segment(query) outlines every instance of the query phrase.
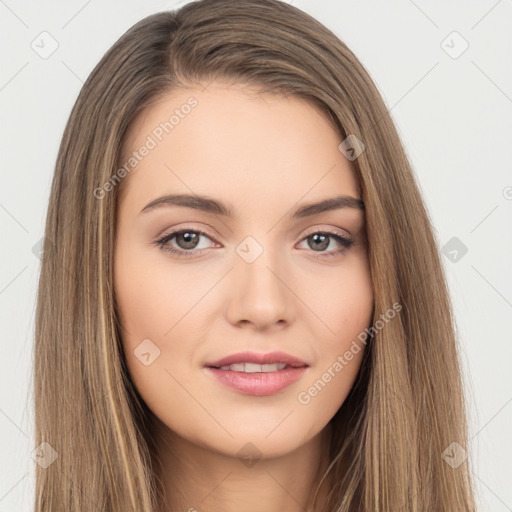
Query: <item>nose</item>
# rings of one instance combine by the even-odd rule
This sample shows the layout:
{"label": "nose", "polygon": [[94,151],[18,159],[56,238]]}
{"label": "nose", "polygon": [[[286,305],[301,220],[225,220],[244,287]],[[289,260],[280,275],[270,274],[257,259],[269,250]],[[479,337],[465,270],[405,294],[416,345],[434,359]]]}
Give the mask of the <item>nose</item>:
{"label": "nose", "polygon": [[294,304],[295,298],[290,281],[290,272],[283,270],[284,264],[277,264],[276,258],[271,257],[270,251],[265,251],[254,261],[250,263],[237,256],[232,272],[230,272],[229,299],[226,313],[229,321],[236,326],[250,325],[259,330],[265,330],[277,325],[290,324],[294,319]]}

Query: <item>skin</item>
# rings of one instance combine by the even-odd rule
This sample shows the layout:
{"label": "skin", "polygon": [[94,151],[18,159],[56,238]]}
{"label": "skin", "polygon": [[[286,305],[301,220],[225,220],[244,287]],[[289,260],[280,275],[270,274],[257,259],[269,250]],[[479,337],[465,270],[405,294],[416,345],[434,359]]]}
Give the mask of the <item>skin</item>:
{"label": "skin", "polygon": [[[314,384],[372,321],[373,296],[366,244],[364,211],[345,207],[292,221],[289,213],[300,205],[342,195],[362,197],[350,162],[337,148],[342,141],[326,114],[303,99],[257,93],[251,88],[218,80],[207,86],[176,90],[147,109],[132,125],[125,145],[129,154],[142,146],[153,129],[193,95],[199,103],[127,176],[119,206],[115,258],[115,290],[122,328],[122,340],[132,381],[158,421],[155,433],[163,468],[159,476],[164,484],[169,510],[291,512],[309,510],[315,480],[326,467],[331,428],[329,423],[352,387],[362,359],[363,349],[307,404],[300,403],[297,396]],[[271,396],[249,396],[222,384],[205,372],[204,364],[243,350],[259,352],[285,351],[310,365],[300,380]],[[238,215],[231,219],[183,206],[167,206],[140,213],[147,204],[158,197],[173,193],[207,195],[232,206]],[[175,229],[206,231],[192,257],[184,258],[166,252],[154,242]],[[333,230],[355,241],[351,247],[336,255],[343,246],[333,238],[318,250],[310,234]],[[235,250],[248,235],[253,237],[264,251],[253,263],[247,263]],[[146,367],[133,352],[147,338],[161,351],[158,357]],[[239,453],[250,441],[262,457],[249,467]],[[192,251],[183,238],[177,237],[166,243],[181,252]]]}

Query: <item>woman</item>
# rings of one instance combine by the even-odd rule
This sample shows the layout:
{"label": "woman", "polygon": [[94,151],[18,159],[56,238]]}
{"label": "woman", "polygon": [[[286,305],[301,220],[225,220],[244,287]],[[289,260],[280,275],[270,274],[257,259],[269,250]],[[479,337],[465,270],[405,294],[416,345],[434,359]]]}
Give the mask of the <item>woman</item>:
{"label": "woman", "polygon": [[397,132],[369,75],[348,47],[324,26],[295,7],[276,0],[204,0],[142,19],[114,44],[88,78],[71,113],[59,151],[49,205],[37,307],[35,351],[36,435],[43,462],[37,466],[36,512],[51,511],[298,510],[317,511],[475,511],[466,451],[466,421],[451,307],[430,221]]}

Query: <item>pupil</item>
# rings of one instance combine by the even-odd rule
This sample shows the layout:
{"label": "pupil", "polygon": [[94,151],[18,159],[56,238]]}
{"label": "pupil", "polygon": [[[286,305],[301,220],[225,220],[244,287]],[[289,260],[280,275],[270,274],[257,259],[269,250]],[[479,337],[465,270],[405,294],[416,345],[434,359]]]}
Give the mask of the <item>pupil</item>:
{"label": "pupil", "polygon": [[323,240],[320,240],[320,244],[316,244],[315,247],[312,247],[313,249],[318,248],[323,249],[327,248],[329,244],[328,237],[327,235],[319,234],[311,235],[315,242],[318,242],[320,237]]}
{"label": "pupil", "polygon": [[[197,244],[198,237],[197,234],[188,232],[184,232],[177,237],[177,241],[181,238],[185,239],[184,247],[181,248],[188,248],[186,249],[194,248]],[[179,244],[180,246],[183,244]]]}

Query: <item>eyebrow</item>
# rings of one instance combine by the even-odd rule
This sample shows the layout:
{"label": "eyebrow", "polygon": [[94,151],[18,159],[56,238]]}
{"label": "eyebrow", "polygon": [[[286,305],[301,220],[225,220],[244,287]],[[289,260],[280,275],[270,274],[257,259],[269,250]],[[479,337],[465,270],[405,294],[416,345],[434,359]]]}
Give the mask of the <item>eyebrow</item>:
{"label": "eyebrow", "polygon": [[[162,207],[177,206],[192,208],[213,214],[232,218],[236,216],[235,209],[231,206],[225,204],[210,197],[204,196],[181,194],[172,194],[160,197],[147,204],[141,211],[141,213],[146,213]],[[324,212],[344,208],[350,208],[365,211],[364,202],[360,199],[344,195],[302,205],[291,214],[293,219],[303,218]]]}

